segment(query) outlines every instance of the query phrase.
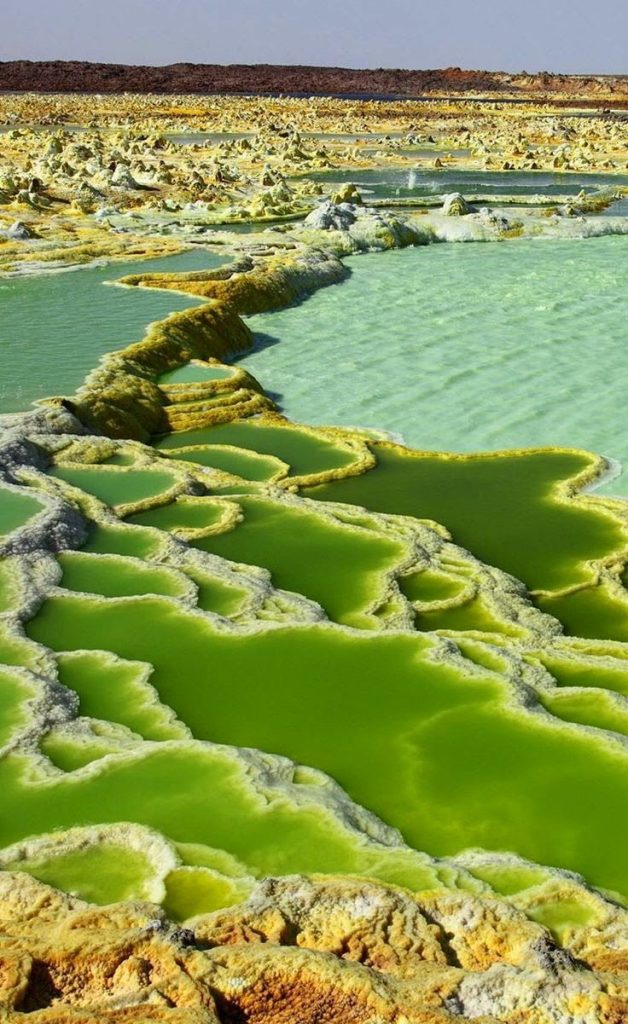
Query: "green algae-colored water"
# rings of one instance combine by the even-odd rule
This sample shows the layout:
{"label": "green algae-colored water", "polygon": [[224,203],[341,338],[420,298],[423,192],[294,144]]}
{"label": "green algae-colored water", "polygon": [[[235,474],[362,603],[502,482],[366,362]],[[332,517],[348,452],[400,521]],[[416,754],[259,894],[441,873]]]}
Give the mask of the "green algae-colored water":
{"label": "green algae-colored water", "polygon": [[19,598],[20,588],[15,579],[15,571],[12,562],[8,559],[0,560],[0,612],[3,613],[12,610],[18,602]]}
{"label": "green algae-colored water", "polygon": [[58,557],[63,571],[61,586],[72,591],[98,594],[104,597],[120,597],[147,594],[162,594],[166,596],[180,597],[187,593],[187,589],[173,572],[164,567],[148,566],[142,562],[114,555],[94,554],[83,552],[61,552]]}
{"label": "green algae-colored water", "polygon": [[[462,553],[401,578],[401,589],[410,602],[453,601],[452,607],[417,612],[415,630],[382,632],[395,605],[390,588],[413,551],[408,516],[437,520],[479,558],[518,576],[573,633],[628,640],[628,620],[621,596],[598,583],[596,563],[616,559],[628,536],[612,510],[568,499],[564,484],[596,464],[585,452],[559,451],[455,459],[373,443],[377,468],[306,491],[313,502],[262,484],[278,474],[295,476],[352,469],[358,455],[333,435],[249,421],[169,435],[156,443],[165,457],[158,467],[133,466],[133,452],[120,451],[104,465],[61,465],[50,473],[115,508],[143,500],[155,505],[116,526],[114,516],[92,527],[83,551],[58,554],[62,577],[21,634],[0,632],[0,660],[38,669],[37,657],[57,665],[59,682],[77,695],[79,721],[43,726],[38,747],[59,771],[42,776],[28,753],[15,751],[0,762],[0,782],[7,813],[0,822],[0,844],[77,825],[125,821],[148,825],[196,854],[167,881],[165,907],[179,918],[238,899],[237,884],[214,873],[209,848],[255,875],[305,871],[362,873],[419,888],[437,885],[438,875],[413,852],[365,845],[337,815],[306,797],[325,784],[307,766],[327,771],[352,798],[397,828],[416,849],[447,856],[470,846],[514,851],[535,861],[583,872],[591,883],[628,893],[625,857],[625,735],[628,668],[618,646],[551,652],[537,634],[525,648],[525,667],[546,668],[544,690],[523,689],[512,666],[527,628],[479,588],[479,569]],[[521,349],[528,361],[527,389],[535,392],[536,339],[518,334],[490,386],[472,378],[485,369],[479,337],[435,368],[453,374],[431,407],[437,377],[407,371],[413,352],[428,344],[426,332],[394,355],[410,294],[416,324],[424,315],[422,282],[412,268],[422,252],[437,258],[432,273],[446,292],[438,314],[463,329],[466,294],[457,295],[466,272],[451,276],[442,250],[471,251],[476,257],[477,317],[490,313],[481,273],[493,281],[492,252],[502,249],[529,276],[530,243],[444,247],[352,260],[353,279],[281,314],[288,324],[305,310],[316,324],[319,299],[333,294],[330,338],[309,342],[317,364],[303,362],[304,390],[315,394],[329,367],[346,390],[334,410],[320,399],[314,422],[366,422],[346,412],[358,398],[373,408],[389,384],[389,363],[407,367],[391,386],[390,410],[407,416],[406,390],[414,388],[416,430],[444,424],[437,448],[462,447],[521,368]],[[151,895],[152,867],[137,851],[104,844],[22,864],[26,871],[98,902]],[[179,477],[178,459],[235,473],[253,484],[222,489],[232,499],[167,494]],[[281,769],[302,795],[298,801],[276,786],[266,762],[263,787],[253,788],[250,765],[229,749],[197,744],[196,739],[286,755],[305,767]],[[29,686],[8,671],[0,680],[5,711],[0,730],[9,739],[28,724]],[[381,315],[362,296],[351,326],[341,308],[370,266]],[[498,891],[515,892],[538,878],[534,868],[490,875]],[[613,296],[621,271],[616,249],[601,276],[589,268],[598,295]],[[564,902],[541,911],[551,928],[581,921],[584,907]],[[268,591],[267,569],[274,585],[318,602],[333,621],[304,625],[312,606]],[[500,292],[502,325],[524,320],[515,272],[509,293]],[[189,364],[168,375],[171,384],[208,380],[201,365]],[[360,375],[385,337],[388,360],[362,382]],[[467,372],[476,405],[460,404],[456,385]],[[278,346],[262,348],[249,359],[292,348],[293,326]],[[393,516],[383,521],[345,506],[352,502]],[[488,323],[483,328],[497,365],[499,344]],[[204,615],[203,609],[245,621],[245,628]],[[266,595],[256,619],[251,612],[256,585]],[[375,414],[369,424],[406,433],[406,423],[391,426]],[[379,260],[393,260],[385,286],[379,280]],[[195,552],[167,539],[167,534],[189,537]],[[445,642],[420,631],[457,630]],[[564,243],[534,243],[538,254]],[[597,244],[579,243],[578,260]],[[470,599],[455,604],[469,579]],[[564,314],[573,327],[572,293]],[[252,368],[265,386],[275,389],[258,367]],[[541,362],[542,389],[551,371]],[[535,280],[548,287],[548,267]],[[232,561],[221,571],[215,555]]]}
{"label": "green algae-colored water", "polygon": [[41,649],[37,645],[33,645],[28,639],[12,630],[7,620],[1,620],[0,625],[0,665],[20,666],[36,672],[42,667],[44,660]]}
{"label": "green algae-colored water", "polygon": [[152,825],[176,841],[202,844],[224,850],[241,859],[256,874],[307,872],[357,872],[422,889],[434,884],[434,874],[411,854],[397,854],[382,847],[359,847],[349,829],[323,808],[293,804],[271,789],[263,802],[250,785],[245,766],[218,748],[178,745],[141,749],[102,765],[101,771],[38,780],[38,785],[24,785],[25,760],[15,754],[0,765],[4,804],[8,808],[21,808],[22,814],[0,823],[0,842],[4,845],[20,838],[19,816],[38,823],[43,832],[78,823],[131,821]]}
{"label": "green algae-colored water", "polygon": [[283,469],[281,462],[258,454],[252,451],[244,451],[233,445],[196,445],[186,449],[176,449],[168,454],[177,459],[224,471],[251,481],[268,481]]}
{"label": "green algae-colored water", "polygon": [[129,517],[129,522],[136,525],[145,526],[153,526],[166,531],[189,530],[204,530],[220,523],[227,511],[223,504],[188,497],[184,496],[176,501],[158,508],[141,512]]}
{"label": "green algae-colored water", "polygon": [[25,725],[28,720],[28,713],[24,706],[25,698],[32,697],[34,693],[33,688],[25,681],[17,677],[8,670],[2,669],[0,673],[0,746],[3,746],[12,739],[17,730]]}
{"label": "green algae-colored water", "polygon": [[141,663],[115,659],[109,654],[98,651],[84,651],[61,654],[58,659],[60,682],[78,694],[80,701],[80,714],[121,724],[148,740],[162,740],[182,737],[182,729],[173,725],[173,716],[155,700],[155,694],[146,677],[150,675],[150,668]]}
{"label": "green algae-colored water", "polygon": [[609,663],[608,659],[603,660],[588,658],[583,661],[561,658],[555,655],[550,654],[540,657],[541,662],[549,669],[559,686],[583,688],[601,688],[628,696],[628,676],[625,665],[621,661]]}
{"label": "green algae-colored water", "polygon": [[162,537],[155,531],[139,528],[131,528],[127,525],[123,526],[111,525],[99,525],[91,527],[84,550],[96,553],[127,555],[139,558],[150,558],[156,555],[162,543]]}
{"label": "green algae-colored water", "polygon": [[[623,374],[628,306],[628,237],[621,236],[575,241],[517,240],[496,244],[447,244],[355,257],[346,261],[353,274],[346,283],[320,291],[299,306],[250,318],[248,324],[259,336],[259,349],[238,359],[268,390],[279,394],[283,412],[301,423],[370,426],[402,435],[406,444],[423,449],[467,451],[546,445],[580,446],[628,464]],[[605,486],[607,491],[628,494],[628,477]]]}
{"label": "green algae-colored water", "polygon": [[[30,861],[26,870],[41,881],[58,888],[73,891],[79,890],[84,898],[95,903],[105,903],[133,898],[151,898],[150,886],[151,866],[146,856],[141,851],[131,850],[127,847],[103,844],[97,849],[71,851],[39,862]],[[25,870],[24,864],[19,861],[6,865],[9,870]]]}
{"label": "green algae-colored water", "polygon": [[20,492],[0,483],[0,540],[13,531],[23,526],[35,515],[43,510],[42,504],[35,498],[28,494]]}
{"label": "green algae-colored water", "polygon": [[293,430],[288,431],[280,427],[240,422],[231,424],[179,432],[168,435],[157,442],[156,447],[163,450],[169,450],[191,445],[212,444],[234,445],[249,448],[261,454],[273,455],[289,464],[293,475],[311,474],[348,466],[355,460],[353,454],[340,449],[333,442],[305,431]]}
{"label": "green algae-colored water", "polygon": [[561,483],[592,466],[592,459],[584,453],[559,452],[520,453],[504,458],[489,455],[475,458],[451,458],[444,454],[426,453],[417,457],[401,448],[375,444],[378,466],[365,474],[309,489],[308,493],[321,499],[348,502],[376,510],[432,519],[447,526],[455,540],[484,561],[501,568],[523,580],[530,589],[559,589],[585,582],[592,577],[588,561],[610,554],[627,539],[619,524],[601,511],[548,500]]}
{"label": "green algae-colored water", "polygon": [[[560,451],[516,452],[503,456],[452,457],[435,453],[412,454],[399,447],[376,446],[378,467],[365,474],[305,490],[311,497],[362,505],[370,509],[433,519],[449,528],[455,541],[483,560],[521,579],[532,592],[539,592],[536,602],[541,609],[559,618],[568,632],[577,635],[622,640],[628,639],[625,595],[598,584],[592,561],[610,559],[625,548],[627,535],[623,522],[602,507],[561,499],[561,487],[595,463],[586,453]],[[460,628],[460,623],[439,621],[439,627]]]}
{"label": "green algae-colored water", "polygon": [[598,692],[566,692],[557,691],[543,698],[542,703],[553,715],[564,720],[597,727],[601,729],[613,731],[628,737],[628,702],[616,702],[607,694],[602,695]]}
{"label": "green algae-colored water", "polygon": [[24,411],[33,400],[56,394],[72,394],[101,356],[141,338],[147,323],[195,304],[196,300],[183,295],[136,289],[102,287],[106,283],[130,274],[153,271],[169,272],[191,270],[220,265],[225,259],[202,250],[194,250],[166,258],[115,263],[103,268],[86,268],[64,273],[0,279],[0,340],[4,370],[0,378],[0,412]]}
{"label": "green algae-colored water", "polygon": [[142,501],[150,498],[154,498],[168,491],[175,484],[175,477],[166,470],[149,469],[120,469],[107,466],[59,466],[49,471],[51,475],[93,495],[105,503],[113,506]]}
{"label": "green algae-colored water", "polygon": [[331,518],[325,521],[315,511],[270,502],[261,498],[245,497],[237,500],[244,517],[234,529],[193,542],[196,546],[229,559],[260,565],[270,570],[275,587],[294,591],[320,603],[333,620],[350,625],[367,625],[367,609],[382,600],[382,574],[392,569],[408,555],[403,543],[378,535],[375,530],[355,529]]}
{"label": "green algae-colored water", "polygon": [[[50,599],[28,629],[30,637],[60,650],[106,647],[127,660],[150,661],[155,670],[151,680],[161,697],[199,737],[281,753],[329,772],[357,800],[400,828],[413,845],[440,854],[453,853],[465,846],[512,849],[538,862],[577,868],[598,885],[626,891],[628,878],[615,808],[625,805],[628,776],[621,769],[622,754],[597,742],[589,733],[572,732],[554,719],[506,705],[504,680],[465,661],[450,664],[433,657],[433,643],[421,637],[346,634],[328,627],[288,628],[244,636],[217,633],[195,617],[155,597],[134,605],[114,600],[97,603],[61,597]],[[181,818],[178,835],[191,842],[190,823]],[[597,838],[612,830],[617,842],[601,845]],[[50,793],[47,813],[55,817],[54,800]]]}

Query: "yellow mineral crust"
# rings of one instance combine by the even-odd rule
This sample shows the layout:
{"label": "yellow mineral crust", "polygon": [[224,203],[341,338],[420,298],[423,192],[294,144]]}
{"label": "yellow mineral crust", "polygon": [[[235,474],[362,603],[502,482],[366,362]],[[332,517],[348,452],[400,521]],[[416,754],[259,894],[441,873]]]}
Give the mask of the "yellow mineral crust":
{"label": "yellow mineral crust", "polygon": [[[160,1020],[196,1024],[412,1024],[463,1019],[521,1024],[616,1024],[628,1019],[626,913],[611,900],[589,893],[586,899],[558,874],[511,897],[444,890],[414,893],[359,878],[291,877],[262,880],[245,902],[174,926],[156,904],[132,902],[99,908],[50,888],[25,874],[0,871],[0,1019],[14,1020],[26,1012],[34,1022]],[[517,111],[442,102],[421,106],[215,99],[210,112],[197,98],[101,97],[12,97],[6,106],[17,127],[7,134],[0,177],[0,233],[18,219],[26,224],[27,238],[0,240],[0,272],[26,269],[30,263],[67,264],[100,255],[115,258],[180,248],[185,239],[153,235],[173,215],[192,225],[303,216],[322,189],[305,178],[309,170],[416,163],[423,159],[400,152],[432,137],[445,147],[464,146],[468,156],[438,156],[438,166],[621,171],[628,155],[619,126],[601,117],[581,119],[541,107]],[[161,376],[193,359],[216,362],[250,346],[250,333],[240,316],[289,304],[345,276],[344,254],[433,240],[435,231],[420,214],[411,225],[373,211],[356,216],[357,228],[328,231],[316,226],[249,237],[235,263],[215,271],[178,275],[133,275],[123,284],[176,290],[205,301],[152,326],[142,341],[105,357],[73,399],[53,399],[37,414],[43,421],[78,419],[111,438],[145,440],[154,433],[195,428],[257,416],[261,425],[288,425],[251,375],[225,367],[231,376],[196,385],[160,385]],[[410,552],[394,569],[397,574],[429,565],[437,572],[455,555],[455,580],[470,579],[497,617],[517,626],[517,643],[506,639],[496,653],[476,637],[476,656],[508,661],[503,673],[532,687],[542,670],[519,662],[538,647],[537,632],[556,645],[579,642],[555,636],[559,624],[526,607],[527,595],[454,551],[443,531],[422,550],[423,535],[381,516],[378,528],[397,528]],[[214,571],[244,594],[233,616],[256,624],[290,617],[319,622],[323,609],[272,588],[269,572],[188,551],[177,537],[164,537],[155,558],[182,571],[181,607],[194,607],[197,581]],[[79,511],[101,524],[122,526],[115,518],[177,498],[183,504],[230,478],[132,444],[133,466],[172,469],[173,487],[139,503],[113,506],[113,511],[55,476],[42,483],[40,469],[14,469],[16,478],[74,511],[68,530],[74,547],[85,537]],[[275,501],[286,509],[299,500],[285,491],[372,468],[376,459],[362,433],[316,430],[355,456],[349,466],[306,477],[286,476],[279,462]],[[56,435],[48,451],[58,466],[96,462],[100,443],[125,456],[124,441]],[[600,469],[592,460],[589,473],[564,485],[555,500],[601,510],[620,527],[627,523],[621,504],[577,493]],[[253,123],[256,138],[177,148],[167,132],[248,130]],[[609,557],[589,564],[587,585],[617,586],[627,553],[624,541]],[[305,139],[299,132],[374,132],[403,132],[406,138],[379,137],[377,154],[368,154],[366,144]],[[38,595],[60,582],[60,569],[44,557],[33,563],[27,618]],[[67,704],[53,728],[89,738],[89,719],[75,720],[76,705]],[[121,726],[105,734],[100,756],[141,742]],[[555,928],[555,905],[568,908],[573,899],[587,923]],[[47,116],[44,157],[33,160],[42,137],[21,123]],[[361,530],[378,525],[363,510],[345,511]],[[62,127],[70,119],[89,128],[80,141]],[[448,218],[446,237],[461,237],[461,218]],[[235,518],[238,500],[216,498]],[[177,863],[171,873],[180,882],[189,866]],[[342,512],[319,505],[321,521]],[[109,467],[118,476],[129,472],[128,463]],[[359,200],[350,185],[340,199]],[[18,856],[7,867],[28,867]]]}
{"label": "yellow mineral crust", "polygon": [[[338,193],[332,173],[365,168],[440,169],[622,174],[628,165],[628,145],[621,117],[599,109],[582,118],[575,98],[571,109],[532,98],[524,105],[435,97],[428,102],[373,102],[324,98],[276,98],[125,95],[121,96],[40,95],[4,94],[0,119],[4,125],[0,163],[0,273],[22,273],[105,260],[110,261],[175,252],[193,242],[224,243],[213,228],[245,223],[278,224],[281,229],[307,215],[324,192],[354,198],[350,183]],[[313,179],[322,170],[330,175],[326,181]],[[581,203],[567,199],[566,205],[581,210]]]}
{"label": "yellow mineral crust", "polygon": [[224,422],[273,410],[274,405],[251,375],[236,372],[225,387],[224,381],[204,392],[201,400],[186,401],[190,392],[183,392],[183,403],[171,388],[161,389],[155,380],[158,376],[195,358],[216,360],[250,347],[251,334],[239,315],[285,306],[320,287],[343,279],[347,272],[336,256],[301,247],[297,255],[269,255],[264,259],[235,263],[220,271],[183,275],[163,275],[125,278],[123,284],[177,290],[202,297],[207,301],[199,307],[179,312],[150,326],[143,340],[104,357],[99,367],[92,372],[74,398],[71,408],[85,424],[112,437],[124,437],[145,440],[151,434]]}
{"label": "yellow mineral crust", "polygon": [[[509,1024],[547,1024],[566,1021],[582,1024],[619,1024],[628,1010],[626,978],[615,963],[614,972],[596,972],[553,942],[547,931],[498,899],[442,891],[415,894],[362,879],[293,876],[262,881],[246,903],[189,921],[187,928],[175,928],[155,905],[133,901],[99,908],[49,887],[25,874],[0,873],[0,1015],[12,1021],[27,1013],[33,1021],[170,1021],[183,1024],[428,1024],[460,1019]],[[605,939],[609,946],[618,943],[616,934]]]}

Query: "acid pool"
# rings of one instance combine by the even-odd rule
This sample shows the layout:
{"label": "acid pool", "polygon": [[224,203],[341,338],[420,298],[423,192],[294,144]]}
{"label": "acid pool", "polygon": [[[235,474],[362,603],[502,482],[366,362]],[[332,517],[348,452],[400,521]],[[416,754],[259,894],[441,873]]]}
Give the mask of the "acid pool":
{"label": "acid pool", "polygon": [[[619,367],[625,357],[628,273],[626,266],[628,239],[617,236],[582,241],[518,240],[496,244],[448,244],[349,258],[351,278],[341,285],[321,290],[301,305],[248,319],[257,337],[256,350],[239,360],[277,400],[287,415],[299,422],[373,427],[400,434],[412,448],[466,451],[551,445],[586,448],[628,465],[628,441],[624,427],[625,390]],[[627,494],[628,480],[607,485],[613,490]]]}
{"label": "acid pool", "polygon": [[192,270],[221,265],[225,259],[202,250],[193,250],[173,256],[151,260],[115,263],[105,267],[92,267],[65,273],[0,279],[0,349],[2,356],[2,372],[0,376],[0,412],[22,411],[34,400],[57,394],[71,394],[104,354],[141,338],[148,323],[195,304],[197,300],[181,295],[150,290],[104,287],[106,283],[134,273],[157,271],[171,272]]}

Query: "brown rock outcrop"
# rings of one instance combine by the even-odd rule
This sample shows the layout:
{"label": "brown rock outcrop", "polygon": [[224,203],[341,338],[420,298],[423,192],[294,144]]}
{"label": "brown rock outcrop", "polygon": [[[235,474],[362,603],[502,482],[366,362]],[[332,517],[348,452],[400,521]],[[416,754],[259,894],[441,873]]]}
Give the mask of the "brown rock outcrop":
{"label": "brown rock outcrop", "polygon": [[144,93],[178,93],[289,94],[347,96],[410,97],[426,94],[487,94],[498,99],[502,96],[550,96],[558,98],[583,97],[594,103],[604,99],[610,106],[628,95],[628,76],[556,75],[543,72],[537,74],[494,72],[453,67],[442,69],[359,69],[290,65],[222,65],[181,63],[155,67],[75,61],[18,61],[0,62],[0,90],[51,92]]}
{"label": "brown rock outcrop", "polygon": [[131,902],[100,908],[56,891],[25,874],[0,873],[0,1018],[16,1022],[25,1014],[37,1024],[162,1021],[172,1024],[441,1024],[456,1019],[521,1024],[619,1024],[628,1010],[622,974],[597,974],[554,944],[547,931],[498,899],[445,891],[417,894],[357,878],[310,878],[299,876],[265,880],[244,904],[190,920],[188,928],[175,928],[153,904]]}

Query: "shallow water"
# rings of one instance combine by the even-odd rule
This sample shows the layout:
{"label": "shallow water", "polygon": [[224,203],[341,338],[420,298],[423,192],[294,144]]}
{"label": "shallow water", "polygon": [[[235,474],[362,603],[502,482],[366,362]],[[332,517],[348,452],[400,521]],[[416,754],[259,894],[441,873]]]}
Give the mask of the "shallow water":
{"label": "shallow water", "polygon": [[166,471],[161,471],[150,468],[134,469],[120,469],[108,466],[95,468],[91,466],[60,466],[52,469],[49,474],[56,477],[112,506],[143,501],[165,493],[175,484],[175,477]]}
{"label": "shallow water", "polygon": [[254,138],[255,132],[196,132],[166,133],[165,137],[177,145],[205,145],[209,144],[214,145],[224,141],[228,142],[244,138]]}
{"label": "shallow water", "polygon": [[[0,663],[27,666],[47,657],[74,698],[78,722],[41,727],[40,750],[60,771],[39,777],[24,752],[11,753],[0,765],[7,814],[0,824],[0,844],[68,826],[125,821],[141,823],[201,854],[169,874],[165,907],[178,918],[236,901],[234,885],[203,873],[212,856],[240,858],[248,871],[261,876],[303,871],[360,873],[420,888],[433,888],[438,877],[411,852],[363,846],[323,806],[306,803],[321,784],[306,766],[293,771],[299,800],[282,790],[276,799],[265,774],[263,796],[252,788],[252,767],[228,750],[195,743],[206,739],[282,754],[331,773],[350,795],[396,827],[416,846],[443,855],[477,844],[585,872],[591,882],[627,891],[620,808],[626,797],[625,773],[615,734],[626,730],[627,662],[598,638],[628,639],[624,604],[597,585],[596,562],[613,559],[626,543],[622,522],[601,508],[556,501],[557,485],[596,463],[587,454],[556,452],[470,460],[412,454],[373,443],[378,466],[363,475],[335,481],[358,464],[364,446],[332,432],[313,432],[271,420],[200,428],[159,439],[160,461],[143,465],[133,445],[102,449],[103,464],[60,464],[49,475],[109,503],[120,518],[142,505],[126,526],[89,505],[97,521],[82,552],[61,552],[58,582],[21,634],[0,635]],[[622,348],[599,309],[624,321],[621,272],[625,238],[598,242],[441,246],[351,260],[354,278],[282,314],[252,319],[253,325],[285,317],[280,343],[257,352],[285,356],[289,397],[308,391],[325,419],[336,423],[357,398],[380,427],[380,398],[400,429],[433,427],[438,447],[457,447],[477,418],[490,421],[508,385],[536,395],[538,369],[551,384],[556,359],[564,382],[570,362],[589,363],[603,336],[618,367]],[[98,902],[153,896],[148,848],[124,849],[113,842],[17,861],[19,868]],[[559,616],[562,589],[586,588],[572,595],[595,643],[575,657],[565,636],[552,657],[549,635],[475,563],[407,517],[436,517],[465,547],[549,595]],[[332,507],[272,488],[240,486],[178,496],[179,458],[239,474],[251,481],[326,473],[330,482],[307,493],[340,502]],[[19,670],[7,668],[0,676],[0,741],[25,726],[28,699]],[[540,911],[550,924],[577,921],[588,909],[565,901]],[[163,378],[183,385],[217,375],[198,361]],[[517,871],[495,876],[504,891],[524,889],[543,875]],[[519,670],[537,661],[548,668],[521,702]],[[332,621],[307,622],[313,610],[297,594],[318,602]],[[378,518],[342,504],[350,500],[396,515]],[[245,628],[202,615],[199,608],[240,619]],[[446,642],[420,633],[429,629],[457,630]],[[585,343],[574,331],[585,318],[589,314]],[[171,297],[135,290],[132,299]],[[606,676],[595,675],[595,660],[607,663]],[[190,551],[167,535],[189,537]],[[327,395],[334,377],[342,390]]]}
{"label": "shallow water", "polygon": [[237,500],[244,518],[233,530],[192,542],[202,549],[239,562],[262,566],[270,569],[275,586],[300,593],[321,604],[333,621],[360,627],[369,624],[366,613],[371,606],[385,598],[385,585],[382,574],[393,569],[407,557],[405,544],[365,529],[358,531],[336,520],[321,521],[317,508],[310,512],[301,508],[279,507],[263,498],[245,497]]}
{"label": "shallow water", "polygon": [[42,505],[37,499],[29,495],[24,494],[0,484],[0,539],[14,530],[23,526],[36,514],[42,511]]}
{"label": "shallow water", "polygon": [[182,271],[218,266],[225,258],[197,249],[173,256],[152,260],[115,263],[106,267],[88,268],[60,274],[49,274],[0,280],[0,412],[22,411],[34,400],[56,394],[71,394],[96,365],[100,356],[141,338],[147,323],[194,304],[197,300],[181,295],[144,290],[103,287],[104,282],[117,280],[125,275],[148,271]]}
{"label": "shallow water", "polygon": [[333,442],[303,431],[286,431],[280,427],[251,425],[245,422],[236,423],[180,432],[168,435],[158,441],[156,446],[162,450],[175,450],[181,447],[208,444],[234,445],[252,449],[259,454],[273,455],[289,464],[294,475],[311,474],[347,466],[354,460],[352,454],[338,449]]}
{"label": "shallow water", "polygon": [[222,470],[250,481],[268,481],[283,469],[282,462],[273,458],[268,458],[255,452],[244,451],[233,445],[207,445],[203,446],[195,445],[187,449],[173,451],[173,455],[176,459]]}
{"label": "shallow water", "polygon": [[367,170],[328,171],[311,173],[308,177],[326,183],[353,182],[367,194],[379,198],[407,198],[436,195],[458,191],[465,195],[487,194],[494,195],[575,195],[583,189],[588,192],[610,185],[628,184],[628,175],[593,174],[574,172],[560,174],[536,171],[499,172],[495,171],[416,167],[412,169],[396,168],[378,168]]}
{"label": "shallow water", "polygon": [[[546,445],[580,446],[628,464],[623,374],[628,306],[627,238],[606,237],[584,241],[520,240],[498,244],[441,245],[363,256],[347,260],[353,275],[342,285],[322,290],[298,307],[248,318],[258,337],[258,347],[239,361],[278,399],[287,416],[304,423],[370,426],[401,434],[408,444],[416,448],[467,451]],[[628,493],[628,477],[605,486],[614,493]]]}
{"label": "shallow water", "polygon": [[[429,658],[433,642],[417,635],[384,637],[342,633],[330,627],[296,627],[240,636],[217,632],[159,598],[87,603],[70,596],[50,599],[28,627],[29,636],[57,650],[112,650],[121,658],[152,663],[151,684],[198,738],[278,752],[329,772],[358,800],[398,827],[410,842],[442,855],[472,844],[517,851],[541,861],[582,869],[593,882],[622,890],[627,881],[616,808],[622,805],[627,784],[618,772],[620,756],[589,735],[569,733],[560,725],[505,704],[503,683],[491,672],[458,670]],[[137,780],[119,780],[115,820],[148,820],[171,836],[207,843],[216,818],[207,793],[195,811],[200,832],[192,833],[194,815],[185,814],[183,793],[162,809],[175,813],[176,825],[150,819],[157,806]],[[59,827],[68,811],[61,782],[42,799],[41,789],[25,799],[25,817]],[[91,796],[89,813],[105,820],[112,807],[98,790],[106,774],[81,786]],[[19,827],[8,814],[0,839],[11,841]],[[605,844],[595,838],[613,828],[618,842]],[[1,775],[11,799],[13,765]],[[150,777],[150,792],[165,795],[158,778]],[[78,782],[73,788],[73,815],[80,797]],[[193,783],[181,787],[191,797]],[[148,609],[152,628],[144,628]]]}
{"label": "shallow water", "polygon": [[179,367],[174,370],[164,374],[159,379],[159,384],[164,385],[188,383],[197,383],[211,380],[224,379],[229,376],[229,371],[219,366],[212,366],[198,362],[191,362],[183,366]]}

